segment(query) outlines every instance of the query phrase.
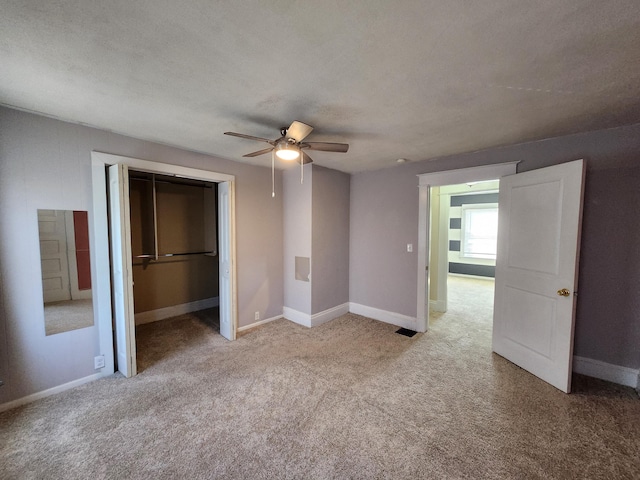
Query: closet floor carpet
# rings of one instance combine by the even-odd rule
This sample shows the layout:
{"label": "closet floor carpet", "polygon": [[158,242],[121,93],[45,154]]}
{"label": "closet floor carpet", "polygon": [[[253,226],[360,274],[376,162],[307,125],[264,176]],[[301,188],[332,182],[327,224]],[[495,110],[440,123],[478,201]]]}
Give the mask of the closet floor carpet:
{"label": "closet floor carpet", "polygon": [[282,319],[246,332],[236,342],[228,342],[215,332],[215,321],[208,313],[196,313],[160,322],[138,330],[140,374],[128,380],[117,374],[0,414],[0,476],[4,479],[64,479],[275,478],[638,478],[640,464],[640,402],[634,390],[576,376],[573,395],[564,394],[491,352],[491,323],[485,319],[440,318],[429,333],[410,338],[394,333],[398,328],[350,313],[311,330]]}

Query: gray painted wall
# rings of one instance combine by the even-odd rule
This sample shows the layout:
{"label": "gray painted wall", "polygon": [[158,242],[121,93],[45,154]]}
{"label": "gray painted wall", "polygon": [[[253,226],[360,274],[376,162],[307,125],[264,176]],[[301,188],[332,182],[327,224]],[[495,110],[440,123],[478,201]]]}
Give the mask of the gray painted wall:
{"label": "gray painted wall", "polygon": [[407,164],[398,167],[356,174],[351,177],[350,274],[350,301],[380,309],[415,317],[417,297],[417,253],[406,253],[406,243],[418,244],[418,201],[417,174],[519,160],[520,172],[582,158],[586,159],[587,169],[574,354],[632,368],[640,368],[640,253],[639,248],[640,222],[635,221],[640,200],[640,125],[625,127],[557,138]]}
{"label": "gray painted wall", "polygon": [[[283,303],[308,315],[345,302],[347,293],[351,302],[411,316],[416,316],[418,209],[417,174],[517,160],[521,160],[519,172],[585,157],[587,172],[575,347],[575,354],[631,368],[640,368],[640,222],[635,221],[640,200],[640,125],[571,136],[431,160],[351,176],[347,187],[345,174],[305,166],[305,184],[300,186],[298,169],[276,175],[276,198],[272,200],[270,170],[225,160],[0,107],[0,377],[6,384],[0,388],[0,404],[93,374],[93,356],[99,353],[97,326],[46,337],[44,333],[36,212],[37,208],[85,209],[92,215],[90,152],[94,150],[236,175],[236,204],[239,326],[253,323],[256,310],[263,319],[280,315]],[[311,283],[300,297],[290,286],[294,255],[312,256],[311,222],[323,238],[325,228],[333,228],[337,244],[321,239],[316,255],[336,258],[312,269],[335,268],[342,261],[346,267],[346,250],[339,250],[337,238],[349,243],[348,269],[318,275],[318,303],[311,304]],[[313,210],[312,175],[319,174],[316,206],[325,205],[326,210]],[[342,282],[348,276],[348,288],[329,289],[320,279]],[[406,253],[406,243],[414,243],[414,253]],[[339,206],[349,204],[349,212]]]}
{"label": "gray painted wall", "polygon": [[[254,311],[261,311],[261,319],[281,315],[283,300],[282,246],[283,242],[282,195],[271,198],[271,173],[269,168],[256,167],[117,135],[103,131],[0,107],[0,379],[6,383],[0,389],[0,404],[93,374],[93,357],[99,353],[97,326],[45,337],[44,330],[36,212],[38,208],[75,209],[88,210],[92,224],[91,169],[90,151],[94,150],[223,173],[236,175],[236,211],[239,326],[254,323]],[[276,191],[281,193],[281,174],[276,172]]]}
{"label": "gray painted wall", "polygon": [[342,172],[313,165],[312,202],[312,269],[313,273],[312,290],[312,315],[348,302],[349,298],[349,200],[350,176]]}
{"label": "gray painted wall", "polygon": [[313,175],[312,164],[306,164],[304,168],[304,184],[300,180],[300,168],[295,166],[283,172],[283,199],[284,239],[284,306],[305,314],[311,314],[311,302],[312,290],[311,285],[314,280],[314,272],[312,267],[309,282],[295,279],[295,256],[312,258],[312,217],[311,213],[312,205],[312,187]]}

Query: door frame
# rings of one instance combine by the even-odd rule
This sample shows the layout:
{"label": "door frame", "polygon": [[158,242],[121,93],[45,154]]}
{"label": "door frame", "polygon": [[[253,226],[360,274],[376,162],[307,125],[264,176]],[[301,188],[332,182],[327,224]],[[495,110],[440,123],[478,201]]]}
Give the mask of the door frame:
{"label": "door frame", "polygon": [[[91,250],[92,262],[95,267],[92,280],[94,308],[98,329],[100,352],[105,358],[105,367],[102,371],[102,376],[114,374],[114,353],[111,296],[111,285],[108,218],[107,210],[106,167],[115,164],[123,164],[134,170],[219,183],[226,182],[229,186],[229,224],[226,230],[230,247],[230,278],[229,301],[232,330],[232,339],[235,339],[237,328],[237,293],[235,205],[235,176],[216,172],[100,152],[91,151],[92,167],[93,224],[94,242]],[[221,227],[218,233],[223,232]]]}
{"label": "door frame", "polygon": [[425,308],[425,302],[428,298],[426,274],[428,275],[430,239],[430,227],[429,223],[430,207],[430,197],[431,187],[494,179],[498,179],[503,176],[516,174],[519,161],[509,162],[489,165],[421,174],[417,175],[419,179],[419,196],[418,247],[417,290],[417,304],[416,327],[417,331],[425,333],[428,329],[428,308]]}

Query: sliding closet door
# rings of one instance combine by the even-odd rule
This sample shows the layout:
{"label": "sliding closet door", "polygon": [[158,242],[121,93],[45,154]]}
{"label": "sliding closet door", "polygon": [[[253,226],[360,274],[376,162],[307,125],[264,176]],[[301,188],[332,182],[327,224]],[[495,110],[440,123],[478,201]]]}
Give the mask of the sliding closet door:
{"label": "sliding closet door", "polygon": [[111,241],[114,313],[118,370],[127,378],[137,374],[135,334],[133,292],[132,258],[131,249],[130,218],[128,175],[128,166],[119,164],[110,166],[108,170],[111,237]]}
{"label": "sliding closet door", "polygon": [[234,323],[232,319],[233,310],[232,283],[232,259],[231,230],[232,226],[230,190],[231,190],[230,182],[222,182],[218,184],[218,205],[220,238],[219,239],[219,274],[220,334],[224,337],[230,340],[235,340],[235,332]]}

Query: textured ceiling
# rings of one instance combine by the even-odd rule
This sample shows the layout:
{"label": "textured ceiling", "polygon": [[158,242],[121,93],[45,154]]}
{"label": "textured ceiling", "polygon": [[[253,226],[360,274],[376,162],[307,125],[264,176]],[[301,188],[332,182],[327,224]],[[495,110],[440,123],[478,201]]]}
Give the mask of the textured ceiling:
{"label": "textured ceiling", "polygon": [[524,2],[493,0],[489,2],[405,0],[387,1],[353,0],[348,2],[279,0],[241,1],[4,1],[0,2],[0,103],[141,138],[260,165],[269,165],[269,155],[244,160],[241,155],[263,148],[265,144],[223,135],[228,130],[269,138],[279,137],[279,128],[297,119],[316,127],[307,140],[350,143],[349,153],[311,152],[317,164],[351,173],[394,165],[399,156],[414,161],[496,146],[640,122],[640,1],[543,0]]}

